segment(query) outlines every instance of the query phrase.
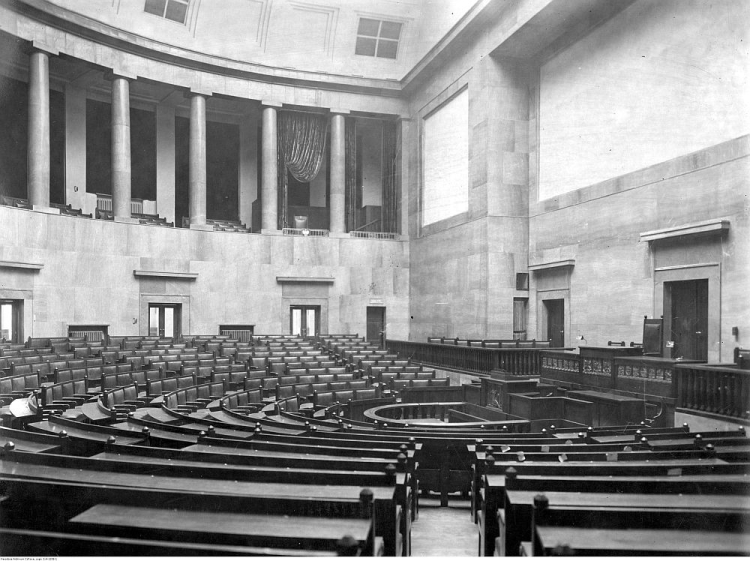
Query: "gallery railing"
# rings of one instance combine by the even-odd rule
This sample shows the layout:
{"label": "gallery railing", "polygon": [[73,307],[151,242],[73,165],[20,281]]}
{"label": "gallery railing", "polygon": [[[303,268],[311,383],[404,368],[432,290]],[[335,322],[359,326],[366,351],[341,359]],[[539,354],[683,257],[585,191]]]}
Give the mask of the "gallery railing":
{"label": "gallery railing", "polygon": [[540,357],[541,348],[491,348],[473,347],[394,340],[388,339],[385,347],[391,352],[397,353],[402,357],[436,366],[441,366],[483,373],[488,373],[492,370],[501,369],[515,375],[539,375],[541,362]]}
{"label": "gallery railing", "polygon": [[674,380],[676,387],[677,407],[745,419],[750,417],[750,369],[741,369],[733,365],[685,364],[676,366],[674,372]]}

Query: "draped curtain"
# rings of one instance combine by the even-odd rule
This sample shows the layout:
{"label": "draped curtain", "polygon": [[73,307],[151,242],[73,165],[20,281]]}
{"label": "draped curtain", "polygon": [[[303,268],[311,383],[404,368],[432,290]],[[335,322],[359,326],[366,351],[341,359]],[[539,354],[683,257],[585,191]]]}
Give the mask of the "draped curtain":
{"label": "draped curtain", "polygon": [[382,223],[381,227],[383,232],[398,233],[398,207],[397,162],[400,149],[400,136],[398,132],[398,122],[392,121],[383,123],[382,148]]}
{"label": "draped curtain", "polygon": [[328,120],[326,116],[290,111],[280,111],[278,119],[278,217],[280,230],[288,227],[288,189],[287,170],[298,181],[308,183],[315,179],[320,170],[325,153]]}
{"label": "draped curtain", "polygon": [[345,120],[345,184],[346,206],[346,225],[347,231],[355,231],[359,226],[359,210],[362,205],[362,195],[361,190],[357,184],[357,161],[356,120],[348,116]]}

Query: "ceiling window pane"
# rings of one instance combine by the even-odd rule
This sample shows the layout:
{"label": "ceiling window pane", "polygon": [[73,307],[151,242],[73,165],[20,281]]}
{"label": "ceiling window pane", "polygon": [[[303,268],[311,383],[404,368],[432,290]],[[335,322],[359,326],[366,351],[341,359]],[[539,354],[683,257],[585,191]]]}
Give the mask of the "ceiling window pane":
{"label": "ceiling window pane", "polygon": [[380,40],[378,44],[377,57],[395,59],[397,54],[398,45],[398,41],[392,41]]}
{"label": "ceiling window pane", "polygon": [[364,35],[377,38],[380,24],[380,21],[366,18],[361,18],[359,21],[358,35]]}
{"label": "ceiling window pane", "polygon": [[180,23],[185,23],[187,14],[187,10],[189,6],[189,0],[145,0],[144,8],[144,12],[156,15]]}
{"label": "ceiling window pane", "polygon": [[381,58],[396,59],[398,52],[398,44],[403,23],[376,20],[368,18],[360,18],[358,27],[357,40],[355,50],[355,54],[368,56],[375,56]]}
{"label": "ceiling window pane", "polygon": [[153,15],[163,16],[165,11],[166,1],[168,0],[146,0],[144,10],[146,13],[155,14]]}
{"label": "ceiling window pane", "polygon": [[381,38],[398,40],[400,36],[401,26],[403,25],[400,23],[390,22],[384,21],[381,26],[380,35]]}
{"label": "ceiling window pane", "polygon": [[375,56],[376,52],[377,40],[372,38],[358,37],[356,45],[355,54],[362,55],[371,56]]}
{"label": "ceiling window pane", "polygon": [[184,23],[187,11],[187,4],[183,4],[175,1],[170,1],[168,4],[166,14],[166,18],[177,22]]}

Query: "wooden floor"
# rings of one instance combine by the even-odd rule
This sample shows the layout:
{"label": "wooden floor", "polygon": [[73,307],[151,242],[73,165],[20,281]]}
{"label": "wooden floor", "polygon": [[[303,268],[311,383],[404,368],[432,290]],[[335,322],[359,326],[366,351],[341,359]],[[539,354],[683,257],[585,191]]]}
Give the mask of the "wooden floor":
{"label": "wooden floor", "polygon": [[478,555],[478,532],[477,528],[470,519],[470,501],[451,498],[449,507],[440,508],[438,498],[431,498],[420,497],[420,505],[419,518],[412,526],[412,557],[473,557]]}

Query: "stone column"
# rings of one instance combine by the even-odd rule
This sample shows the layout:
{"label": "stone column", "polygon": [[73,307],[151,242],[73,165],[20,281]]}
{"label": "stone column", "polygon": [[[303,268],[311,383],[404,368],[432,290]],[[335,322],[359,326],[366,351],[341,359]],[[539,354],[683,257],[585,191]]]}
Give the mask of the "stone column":
{"label": "stone column", "polygon": [[190,222],[191,228],[204,229],[206,224],[206,98],[203,94],[192,93],[190,99],[190,126],[189,149],[189,200]]}
{"label": "stone column", "polygon": [[29,67],[28,98],[28,135],[27,158],[27,194],[30,203],[33,207],[50,208],[50,114],[49,91],[49,56],[46,52],[33,48],[30,52]]}
{"label": "stone column", "polygon": [[131,139],[129,89],[129,79],[117,74],[112,74],[111,132],[112,168],[112,192],[113,212],[115,219],[131,219]]}
{"label": "stone column", "polygon": [[176,217],[175,200],[175,185],[176,181],[175,162],[175,104],[163,101],[156,106],[156,144],[157,212],[169,222],[174,222],[176,226],[181,227],[181,217]]}
{"label": "stone column", "polygon": [[262,218],[262,230],[278,230],[278,193],[277,184],[278,166],[277,161],[278,153],[277,108],[264,104],[262,116]]}
{"label": "stone column", "polygon": [[330,233],[342,233],[346,232],[345,211],[345,118],[342,113],[337,112],[332,114],[331,120],[330,149],[330,176],[329,227]]}

